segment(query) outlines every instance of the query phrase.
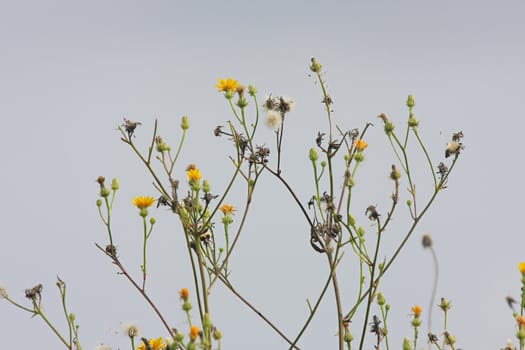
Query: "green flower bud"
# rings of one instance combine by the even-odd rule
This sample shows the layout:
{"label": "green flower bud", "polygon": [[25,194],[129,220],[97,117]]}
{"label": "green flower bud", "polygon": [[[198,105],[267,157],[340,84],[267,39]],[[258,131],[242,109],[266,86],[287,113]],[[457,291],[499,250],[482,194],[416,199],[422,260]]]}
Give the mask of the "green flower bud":
{"label": "green flower bud", "polygon": [[215,340],[219,340],[222,339],[222,332],[217,329],[215,329],[213,333],[213,335],[212,335]]}
{"label": "green flower bud", "polygon": [[202,188],[205,193],[209,193],[211,190],[211,185],[209,181],[207,180],[203,180],[202,187]]}
{"label": "green flower bud", "polygon": [[412,350],[411,342],[409,338],[407,336],[405,339],[404,337],[402,349],[405,350]]}
{"label": "green flower bud", "polygon": [[409,108],[413,108],[415,105],[415,100],[413,95],[408,95],[407,101],[406,103]]}
{"label": "green flower bud", "polygon": [[187,312],[188,312],[192,309],[192,305],[191,302],[187,301],[185,301],[182,306],[182,309]]}
{"label": "green flower bud", "polygon": [[408,126],[413,128],[418,127],[419,123],[419,122],[415,117],[414,115],[410,115],[409,119],[408,120]]}
{"label": "green flower bud", "polygon": [[189,129],[190,125],[189,121],[189,117],[187,116],[182,116],[181,121],[181,127],[184,131],[185,130]]}
{"label": "green flower bud", "polygon": [[256,87],[253,85],[249,85],[248,88],[248,92],[251,96],[255,96],[257,93]]}
{"label": "green flower bud", "polygon": [[327,163],[326,161],[321,161],[320,165],[322,166],[320,167],[324,167],[322,168],[326,167]]}
{"label": "green flower bud", "polygon": [[386,311],[389,311],[391,307],[391,305],[390,304],[386,304],[385,307]]}
{"label": "green flower bud", "polygon": [[378,305],[382,306],[383,305],[384,305],[386,301],[383,293],[378,293],[377,297],[377,301]]}
{"label": "green flower bud", "polygon": [[378,268],[380,272],[382,272],[384,268],[384,263],[382,262],[378,264]]}
{"label": "green flower bud", "polygon": [[187,350],[197,350],[197,346],[195,342],[190,342],[187,347]]}
{"label": "green flower bud", "polygon": [[350,155],[349,154],[345,154],[343,158],[344,158],[345,162],[348,162],[350,158]]}
{"label": "green flower bud", "polygon": [[100,192],[100,196],[105,198],[109,196],[111,192],[110,190],[104,187],[105,188],[101,188]]}
{"label": "green flower bud", "polygon": [[408,207],[411,207],[412,205],[412,200],[408,199],[407,202],[406,201]]}
{"label": "green flower bud", "polygon": [[70,313],[69,316],[69,320],[72,322],[74,322],[76,318],[76,315],[74,313]]}
{"label": "green flower bud", "polygon": [[150,219],[150,225],[154,225],[156,223],[156,219],[153,217],[151,218]]}
{"label": "green flower bud", "polygon": [[310,148],[309,154],[309,158],[312,162],[316,162],[318,159],[318,154],[316,149],[312,147],[313,148]]}
{"label": "green flower bud", "polygon": [[386,134],[391,134],[395,128],[395,126],[392,122],[388,121],[384,123],[384,130]]}
{"label": "green flower bud", "polygon": [[319,73],[321,71],[322,65],[313,57],[312,56],[311,61],[310,69],[312,72]]}
{"label": "green flower bud", "polygon": [[101,199],[97,199],[96,204],[97,207],[101,207],[102,204],[102,200]]}
{"label": "green flower bud", "polygon": [[203,324],[203,328],[207,329],[211,327],[212,326],[211,317],[209,313],[205,313],[204,315]]}
{"label": "green flower bud", "polygon": [[354,155],[354,159],[357,161],[355,162],[362,162],[365,158],[365,156],[363,152],[358,152]]}
{"label": "green flower bud", "polygon": [[350,343],[353,339],[353,337],[349,331],[347,331],[349,330],[345,331],[344,340],[346,343]]}
{"label": "green flower bud", "polygon": [[363,237],[365,234],[365,229],[361,226],[360,227],[359,226],[357,230],[357,234],[359,237]]}
{"label": "green flower bud", "polygon": [[248,104],[248,102],[246,98],[244,97],[246,96],[240,96],[237,102],[237,106],[242,109],[243,108],[245,108]]}
{"label": "green flower bud", "polygon": [[392,165],[392,170],[390,174],[390,178],[395,181],[396,181],[401,177],[401,173],[397,169],[395,165]]}
{"label": "green flower bud", "polygon": [[115,179],[112,179],[111,188],[114,192],[115,191],[119,189],[119,183],[118,179],[114,178]]}
{"label": "green flower bud", "polygon": [[348,216],[348,223],[350,226],[354,226],[356,221],[354,216],[353,215],[349,213]]}
{"label": "green flower bud", "polygon": [[176,332],[174,339],[174,341],[179,343],[183,341],[184,337],[184,334],[179,332]]}

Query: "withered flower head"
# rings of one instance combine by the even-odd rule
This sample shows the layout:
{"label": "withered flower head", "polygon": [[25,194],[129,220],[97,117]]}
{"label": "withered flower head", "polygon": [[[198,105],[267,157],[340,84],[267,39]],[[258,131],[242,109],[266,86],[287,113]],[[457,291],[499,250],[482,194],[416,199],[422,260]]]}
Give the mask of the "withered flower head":
{"label": "withered flower head", "polygon": [[426,248],[432,247],[432,239],[430,235],[431,234],[425,234],[424,236],[423,234],[422,243],[423,247]]}
{"label": "withered flower head", "polygon": [[124,118],[124,123],[120,126],[124,127],[125,130],[128,135],[128,136],[130,139],[133,135],[137,126],[141,125],[141,122],[135,122],[128,120]]}

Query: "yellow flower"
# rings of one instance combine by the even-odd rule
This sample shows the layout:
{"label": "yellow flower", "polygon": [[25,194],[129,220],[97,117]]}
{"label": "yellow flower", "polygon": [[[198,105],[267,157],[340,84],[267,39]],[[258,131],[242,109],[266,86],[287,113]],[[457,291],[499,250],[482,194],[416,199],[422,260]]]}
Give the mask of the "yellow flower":
{"label": "yellow flower", "polygon": [[189,335],[191,340],[191,341],[195,341],[199,334],[199,327],[196,325],[195,325],[191,327]]}
{"label": "yellow flower", "polygon": [[361,152],[365,150],[367,148],[368,144],[364,140],[360,139],[355,142],[355,147],[357,151]]}
{"label": "yellow flower", "polygon": [[519,270],[521,273],[521,274],[525,276],[525,262],[520,262],[518,265]]}
{"label": "yellow flower", "polygon": [[184,301],[188,300],[190,293],[188,289],[186,288],[182,288],[180,291],[180,295],[181,299],[186,300]]}
{"label": "yellow flower", "polygon": [[140,196],[138,197],[134,197],[132,200],[133,205],[140,209],[144,209],[149,207],[154,204],[155,200],[155,198],[147,196]]}
{"label": "yellow flower", "polygon": [[414,317],[418,318],[418,316],[419,318],[422,312],[422,307],[418,305],[414,305],[411,310],[412,310]]}
{"label": "yellow flower", "polygon": [[[166,349],[166,345],[165,340],[161,337],[160,337],[156,339],[149,339],[148,341],[150,346],[152,350],[162,350]],[[144,342],[140,342],[142,343],[137,347],[137,350],[147,350],[146,345]]]}
{"label": "yellow flower", "polygon": [[517,316],[516,320],[520,329],[524,327],[525,325],[525,317],[523,316]]}
{"label": "yellow flower", "polygon": [[219,77],[219,83],[215,85],[217,88],[219,92],[234,91],[236,90],[239,85],[238,81],[230,77],[231,78],[224,79],[220,79]]}
{"label": "yellow flower", "polygon": [[187,171],[187,175],[189,180],[192,181],[198,181],[202,176],[200,170],[197,168],[193,169],[191,169]]}
{"label": "yellow flower", "polygon": [[231,205],[227,204],[224,204],[220,209],[223,213],[225,215],[231,214],[235,211],[235,207]]}

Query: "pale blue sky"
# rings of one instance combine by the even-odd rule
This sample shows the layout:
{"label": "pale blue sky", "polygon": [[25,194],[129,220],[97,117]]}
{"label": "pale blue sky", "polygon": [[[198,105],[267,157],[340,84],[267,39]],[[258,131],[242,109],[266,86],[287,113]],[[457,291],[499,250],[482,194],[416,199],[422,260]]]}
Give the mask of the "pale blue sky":
{"label": "pale blue sky", "polygon": [[[391,305],[391,348],[400,348],[403,337],[411,335],[409,309],[416,302],[427,309],[431,282],[431,255],[419,246],[422,232],[432,233],[442,269],[438,295],[453,300],[450,327],[462,349],[498,349],[516,332],[504,296],[519,294],[518,262],[524,260],[525,239],[519,220],[523,211],[523,105],[525,98],[525,4],[521,1],[381,1],[367,2],[329,1],[263,2],[220,1],[196,2],[158,1],[34,1],[0,2],[0,146],[4,169],[0,174],[5,200],[0,205],[3,222],[0,250],[0,282],[7,286],[9,293],[22,299],[24,288],[43,282],[46,308],[55,319],[61,318],[55,285],[56,274],[68,283],[70,309],[77,314],[84,347],[90,349],[102,341],[125,350],[128,342],[120,333],[120,322],[138,321],[146,336],[164,335],[164,329],[137,295],[93,245],[107,238],[96,213],[97,175],[120,178],[121,184],[114,224],[122,259],[138,273],[140,221],[129,201],[133,195],[156,194],[144,169],[121,142],[115,129],[123,117],[144,122],[137,134],[137,143],[147,144],[154,118],[159,119],[162,136],[176,144],[180,116],[185,114],[191,117],[191,128],[178,176],[188,162],[197,163],[219,193],[230,169],[227,163],[228,142],[212,137],[213,128],[231,118],[226,102],[213,88],[217,78],[230,76],[258,87],[261,97],[270,92],[295,97],[296,108],[288,120],[284,174],[296,185],[305,202],[312,192],[307,152],[318,129],[326,127],[318,87],[308,75],[309,57],[316,56],[326,69],[326,79],[334,100],[334,119],[346,128],[361,127],[369,120],[377,125],[369,132],[369,155],[361,170],[360,206],[387,203],[390,190],[386,174],[393,159],[375,115],[384,112],[400,124],[406,119],[406,94],[415,94],[420,129],[438,160],[451,132],[464,131],[466,148],[448,187],[421,225],[416,236],[381,285]],[[269,176],[263,179],[248,229],[233,260],[235,285],[292,337],[307,314],[306,298],[316,298],[327,273],[325,259],[310,249],[307,227],[289,200]],[[157,211],[158,227],[150,244],[150,292],[178,328],[186,328],[175,291],[191,284],[178,223],[168,212]],[[213,294],[215,322],[224,332],[224,348],[286,348],[283,342],[223,288],[217,288]],[[0,306],[0,339],[4,348],[15,348],[22,338],[47,350],[61,345],[42,324],[2,302]],[[327,301],[300,345],[304,350],[336,345],[335,311]],[[354,300],[355,271],[349,267],[341,277],[347,300]],[[403,233],[391,230],[385,244],[385,255]],[[262,130],[261,137],[273,145],[271,130]],[[441,323],[441,315],[435,311],[434,326]],[[394,227],[405,227],[401,217]]]}

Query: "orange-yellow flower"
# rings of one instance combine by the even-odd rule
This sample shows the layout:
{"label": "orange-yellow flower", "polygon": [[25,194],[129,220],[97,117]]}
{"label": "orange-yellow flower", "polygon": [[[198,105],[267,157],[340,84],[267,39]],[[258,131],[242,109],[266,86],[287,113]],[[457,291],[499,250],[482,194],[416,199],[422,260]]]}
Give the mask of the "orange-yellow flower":
{"label": "orange-yellow flower", "polygon": [[361,152],[365,150],[367,148],[368,144],[362,139],[360,139],[355,142],[355,147],[357,151]]}
{"label": "orange-yellow flower", "polygon": [[418,316],[419,318],[422,312],[422,307],[418,305],[414,305],[411,310],[412,310],[414,317],[418,318]]}
{"label": "orange-yellow flower", "polygon": [[134,197],[132,200],[133,205],[140,209],[144,209],[149,207],[153,205],[155,201],[155,198],[147,196],[140,196],[138,197]]}
{"label": "orange-yellow flower", "polygon": [[233,91],[237,91],[236,90],[239,85],[238,81],[230,77],[231,78],[223,79],[218,78],[218,84],[215,85],[217,88],[219,92]]}
{"label": "orange-yellow flower", "polygon": [[223,204],[220,209],[223,213],[225,215],[231,214],[235,211],[235,207],[231,205],[227,204]]}
{"label": "orange-yellow flower", "polygon": [[195,325],[191,327],[190,331],[189,336],[191,340],[191,341],[195,341],[199,334],[199,327],[196,325]]}
{"label": "orange-yellow flower", "polygon": [[198,168],[194,167],[187,170],[187,174],[189,181],[197,181],[201,179],[202,177],[200,170]]}
{"label": "orange-yellow flower", "polygon": [[[148,341],[150,346],[152,350],[165,350],[167,346],[166,342],[165,341],[162,337],[160,337],[156,339],[149,339]],[[140,345],[137,348],[137,350],[145,350],[147,349],[146,345],[143,340]]]}
{"label": "orange-yellow flower", "polygon": [[516,319],[517,322],[519,327],[522,328],[525,326],[525,317],[523,316],[518,316]]}
{"label": "orange-yellow flower", "polygon": [[185,300],[186,301],[189,297],[190,293],[188,289],[186,288],[182,288],[180,291],[180,295],[181,299]]}
{"label": "orange-yellow flower", "polygon": [[520,262],[518,265],[519,270],[521,273],[521,274],[525,276],[525,262]]}

